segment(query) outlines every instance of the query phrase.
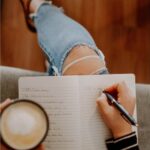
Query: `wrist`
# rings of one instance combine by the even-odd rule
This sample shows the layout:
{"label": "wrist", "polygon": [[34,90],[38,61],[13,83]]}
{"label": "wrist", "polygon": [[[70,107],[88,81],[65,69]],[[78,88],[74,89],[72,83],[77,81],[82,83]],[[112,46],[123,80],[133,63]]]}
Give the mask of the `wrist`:
{"label": "wrist", "polygon": [[132,127],[128,127],[130,128],[126,128],[119,130],[118,130],[114,132],[113,131],[113,135],[114,139],[119,138],[121,137],[129,134],[132,133]]}

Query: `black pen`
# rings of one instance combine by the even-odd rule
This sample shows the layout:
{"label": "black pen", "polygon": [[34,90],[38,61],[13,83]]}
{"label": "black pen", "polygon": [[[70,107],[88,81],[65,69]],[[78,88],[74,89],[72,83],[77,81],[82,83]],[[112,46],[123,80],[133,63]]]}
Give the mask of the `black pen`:
{"label": "black pen", "polygon": [[133,115],[130,115],[126,109],[116,100],[115,99],[111,94],[105,91],[102,92],[104,93],[111,104],[114,105],[114,106],[121,114],[124,119],[125,117],[125,120],[130,122],[131,125],[138,126],[138,125],[135,120],[132,116]]}

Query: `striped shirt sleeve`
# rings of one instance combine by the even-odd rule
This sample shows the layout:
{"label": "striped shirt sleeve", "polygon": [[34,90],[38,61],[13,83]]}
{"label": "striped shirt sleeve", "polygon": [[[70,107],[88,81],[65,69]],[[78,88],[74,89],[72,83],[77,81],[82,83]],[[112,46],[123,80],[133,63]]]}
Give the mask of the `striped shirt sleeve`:
{"label": "striped shirt sleeve", "polygon": [[129,134],[116,139],[112,139],[106,140],[106,145],[108,150],[139,150],[138,142],[137,141],[137,137],[135,132],[133,132]]}

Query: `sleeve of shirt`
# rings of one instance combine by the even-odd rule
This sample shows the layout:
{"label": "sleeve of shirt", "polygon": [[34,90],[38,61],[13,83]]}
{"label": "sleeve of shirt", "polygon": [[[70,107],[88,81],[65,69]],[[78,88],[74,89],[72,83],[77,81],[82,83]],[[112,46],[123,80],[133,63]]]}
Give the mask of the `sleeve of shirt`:
{"label": "sleeve of shirt", "polygon": [[135,132],[133,132],[129,134],[116,139],[112,139],[114,138],[106,140],[106,145],[108,150],[139,150],[138,142],[137,141],[137,137]]}

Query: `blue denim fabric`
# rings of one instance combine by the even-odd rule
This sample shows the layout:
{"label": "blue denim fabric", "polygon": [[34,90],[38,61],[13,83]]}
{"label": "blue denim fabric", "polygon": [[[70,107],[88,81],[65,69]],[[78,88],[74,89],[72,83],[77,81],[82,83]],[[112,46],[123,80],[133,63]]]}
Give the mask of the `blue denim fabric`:
{"label": "blue denim fabric", "polygon": [[[50,64],[49,73],[50,75],[54,75],[56,73],[60,75],[62,75],[62,67],[65,59],[73,47],[77,46],[78,45],[85,45],[93,49],[99,56],[99,58],[104,60],[104,56],[100,50],[97,47],[93,39],[87,30],[79,24],[70,18],[65,15],[60,9],[52,5],[45,3],[44,3],[38,8],[36,16],[34,17],[34,21],[37,31],[39,44],[42,49],[46,55],[48,60]],[[103,70],[103,72],[107,72],[106,70]]]}

